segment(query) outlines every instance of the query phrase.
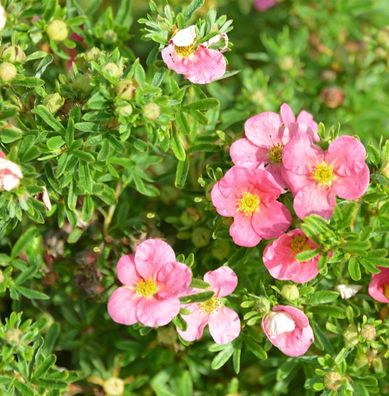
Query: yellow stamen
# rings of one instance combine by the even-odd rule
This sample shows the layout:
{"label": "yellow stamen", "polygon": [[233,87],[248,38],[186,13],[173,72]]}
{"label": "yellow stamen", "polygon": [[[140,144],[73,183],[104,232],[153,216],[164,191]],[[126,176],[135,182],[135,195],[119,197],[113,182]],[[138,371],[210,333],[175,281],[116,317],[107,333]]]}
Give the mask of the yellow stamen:
{"label": "yellow stamen", "polygon": [[193,45],[185,46],[175,46],[175,50],[178,55],[182,57],[187,57],[194,53],[196,49],[196,45],[192,44]]}
{"label": "yellow stamen", "polygon": [[388,284],[384,286],[384,293],[385,297],[389,299],[389,284]]}
{"label": "yellow stamen", "polygon": [[200,303],[200,309],[204,312],[208,314],[209,314],[213,312],[219,308],[222,305],[221,300],[215,297],[211,297],[210,299]]}
{"label": "yellow stamen", "polygon": [[268,153],[268,158],[271,163],[277,163],[277,164],[282,162],[283,145],[279,144],[273,146]]}
{"label": "yellow stamen", "polygon": [[245,192],[239,202],[238,209],[239,212],[244,212],[242,213],[246,216],[250,216],[255,212],[258,210],[260,203],[260,199],[257,195],[249,193],[250,192]]}
{"label": "yellow stamen", "polygon": [[294,254],[296,254],[296,255],[306,250],[308,250],[311,248],[308,243],[308,239],[305,236],[301,235],[297,235],[292,238],[291,244],[290,246]]}
{"label": "yellow stamen", "polygon": [[334,177],[333,167],[325,162],[323,162],[318,165],[315,168],[312,174],[313,179],[319,184],[322,186],[329,186],[332,184]]}
{"label": "yellow stamen", "polygon": [[157,293],[158,291],[158,287],[156,283],[153,279],[150,278],[146,280],[140,280],[135,287],[135,290],[137,294],[143,297],[151,297]]}

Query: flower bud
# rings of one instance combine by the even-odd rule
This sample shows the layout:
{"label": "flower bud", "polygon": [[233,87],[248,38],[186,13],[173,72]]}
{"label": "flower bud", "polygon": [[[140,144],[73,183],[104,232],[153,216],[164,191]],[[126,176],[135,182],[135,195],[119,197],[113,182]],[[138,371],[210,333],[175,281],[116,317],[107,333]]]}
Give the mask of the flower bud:
{"label": "flower bud", "polygon": [[161,113],[161,111],[160,106],[155,103],[149,103],[145,105],[143,111],[145,117],[153,121],[157,120],[159,117]]}
{"label": "flower bud", "polygon": [[290,301],[294,301],[298,299],[300,296],[298,287],[295,285],[289,284],[291,285],[284,285],[281,290],[281,295],[285,298]]}
{"label": "flower bud", "polygon": [[350,325],[346,330],[343,335],[345,344],[348,347],[352,347],[358,344],[358,332],[355,326]]}
{"label": "flower bud", "polygon": [[15,66],[11,63],[7,62],[4,62],[0,64],[0,79],[4,82],[9,82],[16,78],[17,74],[17,70]]}
{"label": "flower bud", "polygon": [[68,35],[68,28],[65,22],[61,20],[56,19],[49,23],[48,27],[47,28],[47,34],[50,39],[57,42],[61,42],[67,39]]}
{"label": "flower bud", "polygon": [[324,102],[329,108],[334,109],[342,105],[344,101],[345,97],[344,92],[341,88],[337,87],[330,87],[323,90],[321,95]]}
{"label": "flower bud", "polygon": [[121,77],[123,73],[122,68],[118,67],[115,63],[111,62],[107,64],[102,68],[102,69],[105,73],[112,77],[119,78]]}
{"label": "flower bud", "polygon": [[363,326],[361,330],[361,334],[364,339],[368,341],[371,341],[375,339],[376,337],[376,328],[372,325],[367,324]]}
{"label": "flower bud", "polygon": [[110,29],[106,31],[105,31],[103,35],[103,41],[108,44],[111,44],[116,42],[117,40],[117,34],[114,30]]}
{"label": "flower bud", "polygon": [[255,306],[256,310],[261,314],[263,315],[267,314],[270,310],[271,306],[270,301],[265,297],[259,297],[256,301]]}
{"label": "flower bud", "polygon": [[120,81],[116,84],[115,89],[116,94],[119,98],[127,101],[131,101],[133,97],[136,90],[136,83],[133,81],[129,79],[125,79],[125,80]]}
{"label": "flower bud", "polygon": [[290,56],[286,56],[280,60],[279,65],[280,69],[284,71],[288,71],[292,69],[294,65],[294,61],[292,57]]}
{"label": "flower bud", "polygon": [[94,47],[93,47],[85,53],[85,58],[88,62],[92,61],[96,61],[99,57],[101,53],[101,52],[98,48]]}
{"label": "flower bud", "polygon": [[192,241],[195,246],[199,248],[204,247],[208,245],[211,239],[212,232],[208,229],[204,227],[199,227],[195,229],[194,229],[192,233]]}
{"label": "flower bud", "polygon": [[343,379],[344,381],[344,376],[341,374],[337,372],[328,372],[324,377],[324,384],[326,388],[333,391],[337,391],[342,385]]}
{"label": "flower bud", "polygon": [[123,380],[114,376],[103,382],[103,388],[107,396],[121,396],[124,392],[125,385]]}
{"label": "flower bud", "polygon": [[65,99],[61,97],[59,93],[53,93],[55,94],[50,94],[45,97],[43,103],[48,109],[51,113],[55,114],[63,105],[65,101]]}
{"label": "flower bud", "polygon": [[24,52],[20,46],[14,46],[6,45],[1,48],[0,53],[3,60],[13,63],[24,63],[26,58],[26,56]]}
{"label": "flower bud", "polygon": [[19,329],[10,329],[6,332],[5,337],[6,342],[12,345],[19,345],[21,339],[23,335],[23,332]]}
{"label": "flower bud", "polygon": [[133,111],[133,108],[131,104],[127,104],[127,105],[120,106],[116,108],[116,111],[118,115],[125,117],[127,117],[131,115]]}

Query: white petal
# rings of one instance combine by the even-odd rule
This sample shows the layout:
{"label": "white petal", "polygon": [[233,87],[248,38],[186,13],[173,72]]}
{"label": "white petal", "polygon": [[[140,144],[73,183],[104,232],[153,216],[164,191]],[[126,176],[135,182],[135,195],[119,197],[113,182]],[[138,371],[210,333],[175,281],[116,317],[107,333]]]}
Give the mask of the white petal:
{"label": "white petal", "polygon": [[192,25],[187,28],[180,30],[173,36],[172,40],[174,45],[180,47],[184,47],[189,46],[193,44],[196,38],[196,30],[195,25]]}
{"label": "white petal", "polygon": [[276,337],[284,333],[287,333],[292,331],[295,329],[296,325],[294,321],[289,314],[282,312],[271,312],[268,321],[268,332],[271,338]]}
{"label": "white petal", "polygon": [[0,5],[0,30],[1,30],[5,27],[6,23],[6,16],[5,11],[2,5]]}
{"label": "white petal", "polygon": [[335,289],[336,290],[339,292],[342,299],[348,299],[352,297],[358,293],[358,291],[363,287],[360,285],[350,285],[340,284],[336,286]]}
{"label": "white petal", "polygon": [[13,189],[19,185],[19,178],[12,174],[8,174],[2,177],[2,184],[3,188],[5,191],[9,191]]}

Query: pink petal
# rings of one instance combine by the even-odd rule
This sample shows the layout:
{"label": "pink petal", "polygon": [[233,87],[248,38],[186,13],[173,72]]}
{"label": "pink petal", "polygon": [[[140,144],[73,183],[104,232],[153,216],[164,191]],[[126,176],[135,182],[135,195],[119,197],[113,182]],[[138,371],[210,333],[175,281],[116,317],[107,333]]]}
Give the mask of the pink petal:
{"label": "pink petal", "polygon": [[220,193],[226,198],[230,198],[240,199],[243,193],[248,191],[251,186],[255,185],[256,179],[254,175],[253,177],[253,173],[258,171],[242,167],[234,166],[228,170],[223,177],[218,183],[219,185]]}
{"label": "pink petal", "polygon": [[352,200],[356,199],[360,197],[368,190],[370,174],[368,166],[365,163],[364,166],[359,173],[353,175],[348,177],[342,176],[337,176],[334,182],[333,187],[335,194],[340,197],[344,199]]}
{"label": "pink petal", "polygon": [[118,278],[121,283],[125,285],[134,285],[139,281],[140,277],[136,269],[134,259],[134,254],[130,255],[125,255],[120,258],[117,264],[116,270]]}
{"label": "pink petal", "polygon": [[[267,205],[272,203],[276,199],[284,192],[283,188],[279,185],[272,175],[267,169],[251,169],[251,178],[254,183],[255,181],[255,192],[259,194],[261,203]],[[274,169],[275,168],[269,168]]]}
{"label": "pink petal", "polygon": [[159,239],[148,239],[137,246],[135,250],[135,256],[134,258],[137,271],[141,277],[145,279],[152,278],[158,271],[160,267],[167,263],[176,261],[175,254],[173,250],[170,245],[163,241]]}
{"label": "pink petal", "polygon": [[267,158],[267,149],[263,149],[253,145],[248,139],[244,138],[236,141],[231,145],[230,150],[230,155],[232,160],[234,164],[239,166],[251,168],[256,168],[260,165],[268,161]]}
{"label": "pink petal", "polygon": [[179,299],[174,297],[160,300],[154,297],[150,298],[142,298],[138,303],[136,311],[136,315],[139,322],[146,326],[153,327],[157,327],[165,325],[172,321],[173,318],[178,315],[180,308],[180,304]]}
{"label": "pink petal", "polygon": [[256,233],[264,239],[270,239],[278,237],[286,231],[289,227],[291,223],[291,215],[287,207],[278,201],[274,201],[273,203],[267,206],[263,205],[261,206],[259,211],[253,215],[252,222],[252,226]]}
{"label": "pink petal", "polygon": [[283,167],[281,170],[281,174],[284,181],[288,187],[291,191],[294,196],[297,192],[303,188],[308,184],[312,183],[312,181],[310,177],[310,175],[300,175],[287,170]]}
{"label": "pink petal", "polygon": [[280,111],[282,121],[285,126],[287,126],[292,123],[295,123],[296,121],[295,115],[290,107],[287,103],[283,103],[281,106]]}
{"label": "pink petal", "polygon": [[298,327],[305,327],[309,326],[309,321],[307,317],[304,313],[304,312],[294,307],[290,306],[287,306],[280,305],[273,307],[272,311],[279,312],[285,312],[291,316],[295,322]]}
{"label": "pink petal", "polygon": [[279,136],[279,129],[282,124],[280,116],[276,113],[272,112],[263,112],[248,119],[245,124],[245,132],[246,136],[250,141],[252,143],[259,147],[267,149],[271,148],[276,145],[281,143]]}
{"label": "pink petal", "polygon": [[298,217],[302,219],[311,214],[316,214],[321,216],[326,219],[330,218],[336,205],[336,198],[335,194],[331,188],[321,187],[312,183],[305,186],[305,187],[298,191],[294,198],[294,209]]}
{"label": "pink petal", "polygon": [[158,287],[158,298],[166,299],[166,298],[175,296],[179,297],[187,294],[189,286],[192,280],[192,275],[191,271],[188,266],[184,264],[176,262],[170,262],[164,264],[159,270],[156,276],[156,280]]}
{"label": "pink petal", "polygon": [[303,110],[299,114],[297,118],[297,123],[304,125],[305,125],[312,130],[313,134],[313,138],[315,142],[319,142],[320,138],[318,134],[318,126],[316,122],[314,120],[312,114]]}
{"label": "pink petal", "polygon": [[324,152],[318,147],[313,144],[309,134],[301,134],[294,137],[285,147],[283,151],[283,165],[285,169],[301,175],[311,173],[312,169],[318,164],[324,161]]}
{"label": "pink petal", "polygon": [[380,302],[385,303],[389,303],[389,298],[385,297],[384,290],[385,285],[389,287],[389,268],[384,268],[380,267],[381,272],[377,274],[373,274],[370,282],[368,288],[369,295],[374,299]]}
{"label": "pink petal", "polygon": [[218,181],[213,187],[211,192],[211,196],[212,202],[215,207],[217,211],[221,216],[230,217],[234,216],[237,206],[237,200],[234,196],[231,198],[227,198],[221,193],[220,188],[220,184]]}
{"label": "pink petal", "polygon": [[251,216],[246,216],[238,211],[234,216],[234,221],[230,228],[229,232],[235,244],[245,247],[254,247],[260,242],[262,238],[255,232],[251,222],[252,218]]}
{"label": "pink petal", "polygon": [[277,2],[277,0],[255,0],[255,5],[256,9],[262,12],[274,6]]}
{"label": "pink petal", "polygon": [[19,179],[23,177],[22,172],[20,166],[15,163],[4,158],[0,158],[0,173],[3,172],[7,172],[8,174],[12,174]]}
{"label": "pink petal", "polygon": [[177,329],[177,331],[184,340],[190,342],[200,339],[202,337],[205,326],[208,324],[208,314],[201,311],[198,304],[192,304],[185,306],[185,310],[186,309],[192,312],[187,315],[183,315],[183,319],[187,322],[187,329],[184,331]]}
{"label": "pink petal", "polygon": [[235,289],[238,283],[238,279],[234,271],[230,268],[226,266],[222,266],[216,270],[207,272],[204,276],[204,281],[210,284],[211,288],[215,293],[215,297],[224,297],[232,293]]}
{"label": "pink petal", "polygon": [[282,164],[268,164],[265,169],[272,175],[274,179],[281,188],[283,189],[287,187],[287,184],[284,179],[282,173],[282,168],[283,170]]}
{"label": "pink petal", "polygon": [[200,45],[194,54],[188,57],[189,61],[186,69],[184,73],[186,78],[193,83],[198,84],[207,84],[220,78],[226,73],[226,61],[222,53],[216,50],[210,49]]}
{"label": "pink petal", "polygon": [[114,291],[109,298],[108,303],[108,313],[113,320],[118,323],[126,325],[131,325],[137,322],[138,320],[136,316],[136,307],[139,301],[139,298],[134,291],[126,287],[120,287]]}
{"label": "pink petal", "polygon": [[174,71],[179,74],[184,74],[188,70],[188,66],[189,58],[182,57],[177,54],[175,50],[175,48],[173,44],[169,44],[168,46],[164,48],[161,52],[162,58],[165,63],[168,67],[170,69]]}
{"label": "pink petal", "polygon": [[212,313],[209,318],[209,327],[210,333],[216,344],[226,344],[232,341],[239,336],[241,328],[240,327],[240,320],[238,314],[230,308],[223,306],[216,311]]}
{"label": "pink petal", "polygon": [[346,176],[351,176],[362,171],[365,165],[366,152],[362,143],[354,137],[348,136],[342,136],[335,139],[330,145],[326,157],[326,162],[330,163],[334,168],[335,172],[339,175]]}

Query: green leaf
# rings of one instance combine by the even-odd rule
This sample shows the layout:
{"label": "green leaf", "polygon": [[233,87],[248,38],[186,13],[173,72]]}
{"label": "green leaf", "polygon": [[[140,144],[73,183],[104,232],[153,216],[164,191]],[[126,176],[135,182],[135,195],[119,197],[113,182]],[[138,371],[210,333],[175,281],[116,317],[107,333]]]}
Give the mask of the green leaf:
{"label": "green leaf", "polygon": [[179,161],[177,166],[176,173],[175,181],[175,185],[178,189],[182,189],[185,185],[189,170],[189,161],[188,157],[183,161]]}
{"label": "green leaf", "polygon": [[220,368],[230,359],[234,352],[234,350],[232,344],[227,344],[227,346],[215,356],[213,360],[212,359],[211,367],[214,371]]}
{"label": "green leaf", "polygon": [[19,286],[15,289],[19,292],[24,296],[30,299],[47,300],[51,298],[47,295],[41,292],[21,286]]}
{"label": "green leaf", "polygon": [[191,377],[189,371],[184,371],[180,377],[179,380],[179,386],[178,391],[179,389],[178,395],[181,396],[185,396],[192,395],[193,393],[193,385]]}
{"label": "green leaf", "polygon": [[359,281],[361,278],[361,274],[360,265],[355,256],[353,256],[349,259],[348,266],[348,271],[351,277],[354,281]]}
{"label": "green leaf", "polygon": [[334,301],[338,298],[339,294],[339,293],[332,291],[320,290],[322,291],[317,291],[313,294],[308,296],[307,301],[307,303],[311,305],[315,305],[329,303]]}
{"label": "green leaf", "polygon": [[309,260],[320,254],[320,250],[318,249],[313,249],[309,250],[306,250],[296,255],[296,259],[300,262],[308,261]]}
{"label": "green leaf", "polygon": [[240,370],[241,355],[242,349],[242,339],[240,338],[233,342],[233,357],[232,355],[233,361],[233,367],[236,374],[239,374]]}
{"label": "green leaf", "polygon": [[23,251],[26,247],[36,235],[38,230],[34,227],[32,227],[25,231],[22,235],[14,245],[11,252],[11,257],[13,258],[17,257],[18,254]]}
{"label": "green leaf", "polygon": [[175,129],[173,133],[173,138],[171,141],[171,146],[174,154],[179,161],[183,161],[186,159],[186,155],[182,138],[181,137],[177,132]]}
{"label": "green leaf", "polygon": [[115,19],[116,24],[121,27],[126,27],[129,31],[129,29],[131,25],[131,19],[132,21],[131,12],[132,0],[121,0],[119,8],[117,13]]}
{"label": "green leaf", "polygon": [[205,0],[192,0],[192,1],[183,12],[184,18],[187,20],[189,20],[194,13],[205,4],[204,3]]}
{"label": "green leaf", "polygon": [[193,278],[191,284],[190,283],[190,288],[207,289],[210,285],[210,284],[202,280]]}
{"label": "green leaf", "polygon": [[212,291],[207,291],[205,292],[204,292],[192,295],[184,296],[180,298],[181,303],[186,304],[197,302],[203,302],[209,300],[214,294],[214,292]]}
{"label": "green leaf", "polygon": [[213,107],[215,107],[219,105],[219,101],[217,99],[213,98],[205,98],[187,105],[183,106],[183,111],[190,113],[194,110],[201,111],[207,111]]}
{"label": "green leaf", "polygon": [[34,372],[33,378],[39,379],[37,378],[39,378],[48,371],[51,366],[54,365],[54,364],[56,360],[56,356],[53,354],[51,354],[42,361],[36,368]]}
{"label": "green leaf", "polygon": [[62,125],[45,106],[41,105],[38,105],[35,110],[35,113],[49,126],[54,130],[58,132],[63,132],[65,131],[63,126]]}
{"label": "green leaf", "polygon": [[266,360],[267,358],[267,354],[265,350],[255,341],[249,336],[244,339],[244,340],[247,347],[250,352],[251,352],[257,357],[262,360]]}
{"label": "green leaf", "polygon": [[65,144],[65,143],[64,139],[60,136],[55,136],[53,137],[48,139],[46,143],[47,147],[52,151],[56,151],[57,150]]}

